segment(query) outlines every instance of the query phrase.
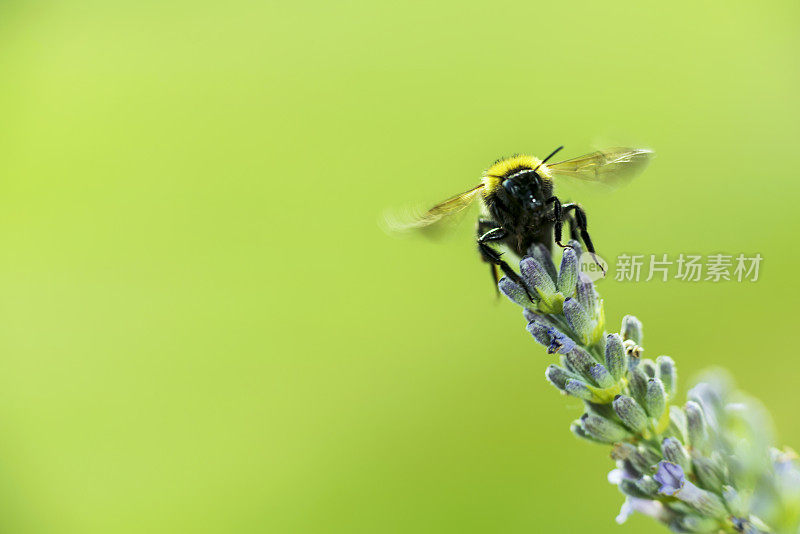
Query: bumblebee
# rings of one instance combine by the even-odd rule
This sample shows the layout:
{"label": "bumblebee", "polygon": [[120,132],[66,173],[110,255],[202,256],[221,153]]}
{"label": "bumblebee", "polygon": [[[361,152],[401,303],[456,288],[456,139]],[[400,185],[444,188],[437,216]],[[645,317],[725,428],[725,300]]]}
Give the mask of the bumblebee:
{"label": "bumblebee", "polygon": [[483,173],[480,183],[467,191],[446,200],[394,227],[409,228],[424,228],[431,227],[458,214],[477,201],[482,206],[477,225],[477,246],[482,259],[490,265],[492,278],[496,289],[498,280],[498,269],[525,288],[518,274],[502,259],[502,254],[495,246],[504,245],[521,258],[532,245],[541,244],[552,252],[554,244],[564,248],[568,246],[562,243],[564,223],[569,223],[571,238],[582,241],[594,259],[595,247],[589,234],[586,212],[578,203],[563,203],[554,193],[554,180],[561,177],[614,186],[630,179],[647,165],[653,153],[646,149],[617,147],[550,164],[548,163],[564,146],[558,148],[542,160],[530,155],[516,155],[498,160]]}

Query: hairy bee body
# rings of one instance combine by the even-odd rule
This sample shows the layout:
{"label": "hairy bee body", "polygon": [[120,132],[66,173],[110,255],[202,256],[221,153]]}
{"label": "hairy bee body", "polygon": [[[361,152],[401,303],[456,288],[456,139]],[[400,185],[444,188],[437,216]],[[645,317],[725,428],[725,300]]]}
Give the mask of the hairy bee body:
{"label": "hairy bee body", "polygon": [[520,277],[502,258],[502,252],[496,249],[496,245],[505,245],[518,256],[523,257],[532,245],[541,245],[551,251],[554,244],[563,247],[562,234],[564,222],[569,223],[570,237],[583,242],[587,251],[594,257],[595,249],[589,234],[586,213],[578,203],[563,203],[554,193],[554,177],[599,183],[612,186],[620,184],[629,179],[644,168],[652,155],[651,150],[622,147],[599,151],[549,165],[548,160],[564,147],[560,147],[542,160],[530,155],[516,155],[498,160],[484,172],[478,185],[398,224],[390,224],[391,227],[403,229],[432,227],[469,207],[474,202],[480,202],[482,214],[477,224],[477,243],[481,258],[491,266],[491,273],[496,287],[498,280],[498,270],[525,287]]}
{"label": "hairy bee body", "polygon": [[553,229],[555,221],[552,214],[552,206],[548,206],[547,202],[553,195],[553,183],[544,173],[541,160],[528,156],[513,156],[495,163],[484,175],[484,193],[482,198],[483,216],[477,224],[486,226],[489,221],[494,221],[509,234],[499,242],[504,244],[519,256],[523,256],[531,245],[540,244],[551,250],[553,243]]}

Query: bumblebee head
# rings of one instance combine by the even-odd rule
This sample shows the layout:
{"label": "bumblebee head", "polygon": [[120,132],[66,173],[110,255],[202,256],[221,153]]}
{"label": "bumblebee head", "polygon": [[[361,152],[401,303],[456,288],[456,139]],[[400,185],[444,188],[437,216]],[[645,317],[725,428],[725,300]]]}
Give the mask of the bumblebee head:
{"label": "bumblebee head", "polygon": [[484,197],[494,194],[498,194],[509,197],[527,208],[534,209],[543,207],[546,201],[552,194],[553,188],[550,172],[545,163],[564,147],[559,147],[543,160],[527,155],[516,155],[499,160],[492,165],[483,175]]}
{"label": "bumblebee head", "polygon": [[535,169],[522,169],[503,180],[501,187],[507,192],[509,196],[524,206],[531,209],[536,209],[542,207],[552,190],[549,181],[545,182]]}

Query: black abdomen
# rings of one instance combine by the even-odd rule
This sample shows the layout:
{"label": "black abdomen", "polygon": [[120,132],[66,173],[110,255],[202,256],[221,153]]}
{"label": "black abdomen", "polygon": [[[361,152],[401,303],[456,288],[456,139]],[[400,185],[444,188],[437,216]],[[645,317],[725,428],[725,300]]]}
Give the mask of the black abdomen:
{"label": "black abdomen", "polygon": [[531,245],[540,244],[551,250],[553,245],[553,226],[552,207],[547,200],[552,194],[550,183],[544,182],[533,172],[519,173],[507,179],[484,199],[491,218],[509,233],[503,242],[520,257],[524,256]]}

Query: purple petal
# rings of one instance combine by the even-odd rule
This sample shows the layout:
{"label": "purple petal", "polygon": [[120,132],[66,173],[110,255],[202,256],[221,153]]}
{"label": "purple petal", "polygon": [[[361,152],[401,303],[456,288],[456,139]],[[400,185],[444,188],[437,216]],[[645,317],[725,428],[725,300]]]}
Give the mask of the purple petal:
{"label": "purple petal", "polygon": [[551,341],[548,349],[548,353],[552,354],[554,353],[567,354],[576,348],[576,343],[570,338],[559,330],[555,328],[549,328],[548,333],[551,337]]}
{"label": "purple petal", "polygon": [[547,348],[548,353],[552,354],[555,353],[566,354],[575,349],[576,343],[562,332],[548,324],[534,320],[528,324],[527,329],[536,340]]}
{"label": "purple petal", "polygon": [[678,465],[663,460],[658,463],[657,473],[652,478],[660,484],[659,493],[670,496],[673,495],[682,489],[685,483],[685,476],[682,468]]}

